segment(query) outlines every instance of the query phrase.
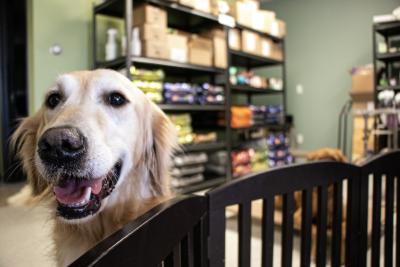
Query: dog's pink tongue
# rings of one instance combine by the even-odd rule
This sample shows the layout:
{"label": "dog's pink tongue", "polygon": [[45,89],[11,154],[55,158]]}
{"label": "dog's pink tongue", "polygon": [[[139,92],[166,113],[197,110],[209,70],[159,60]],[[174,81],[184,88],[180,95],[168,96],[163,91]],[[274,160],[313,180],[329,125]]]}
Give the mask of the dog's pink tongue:
{"label": "dog's pink tongue", "polygon": [[90,186],[92,194],[99,194],[102,188],[102,179],[94,179],[92,180],[86,180],[78,182],[74,180],[68,181],[64,183],[60,186],[54,186],[54,192],[58,201],[64,204],[71,204],[80,202],[84,199]]}

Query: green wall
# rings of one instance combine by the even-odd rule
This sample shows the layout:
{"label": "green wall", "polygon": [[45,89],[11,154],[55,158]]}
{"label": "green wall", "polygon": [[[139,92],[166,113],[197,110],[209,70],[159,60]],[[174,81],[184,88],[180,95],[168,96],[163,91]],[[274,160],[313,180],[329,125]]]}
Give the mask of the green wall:
{"label": "green wall", "polygon": [[[58,75],[62,73],[70,71],[90,68],[91,64],[91,50],[92,4],[93,0],[29,0],[28,7],[29,70],[29,109],[31,113],[37,110],[40,106],[43,100],[44,93]],[[60,44],[63,49],[62,55],[56,56],[49,53],[49,47],[56,43]]]}
{"label": "green wall", "polygon": [[[286,38],[288,90],[287,97],[288,111],[295,116],[296,132],[304,135],[304,142],[299,148],[308,150],[327,146],[336,147],[338,115],[341,107],[348,98],[348,90],[350,86],[349,70],[354,66],[370,63],[372,59],[372,15],[390,13],[398,4],[398,0],[338,0],[332,1],[310,0],[280,0],[271,2],[264,2],[263,7],[276,11],[279,17],[287,22],[287,38]],[[37,110],[41,105],[44,93],[57,75],[67,71],[91,68],[92,52],[91,43],[92,5],[95,0],[30,0],[28,6],[29,48],[30,112]],[[56,42],[63,47],[63,53],[59,56],[54,56],[49,53],[49,47]],[[301,95],[296,94],[295,88],[297,84],[303,85],[305,92]],[[116,24],[107,20],[106,24],[100,26],[101,28]],[[101,55],[103,45],[99,45],[99,55]],[[100,42],[104,44],[104,36],[100,36]]]}
{"label": "green wall", "polygon": [[[287,101],[289,113],[294,114],[296,131],[304,135],[304,142],[299,148],[307,150],[323,147],[337,147],[338,116],[341,108],[348,98],[348,91],[351,85],[349,71],[352,67],[372,62],[372,15],[391,13],[394,8],[399,5],[399,0],[336,0],[332,1],[322,0],[278,0],[264,3],[262,7],[276,11],[278,17],[286,21],[287,25],[286,51],[287,61]],[[302,84],[305,92],[301,95],[296,93],[296,84]]]}

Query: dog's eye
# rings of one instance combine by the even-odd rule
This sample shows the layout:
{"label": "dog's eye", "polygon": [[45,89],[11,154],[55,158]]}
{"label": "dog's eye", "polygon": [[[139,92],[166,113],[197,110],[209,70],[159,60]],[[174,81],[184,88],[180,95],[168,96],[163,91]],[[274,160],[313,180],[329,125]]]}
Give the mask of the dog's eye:
{"label": "dog's eye", "polygon": [[119,93],[115,92],[109,94],[106,99],[107,103],[112,106],[117,107],[124,105],[127,101],[127,100],[124,96]]}
{"label": "dog's eye", "polygon": [[49,95],[46,101],[46,106],[50,108],[50,109],[54,109],[61,101],[62,97],[60,93],[59,93],[56,92]]}

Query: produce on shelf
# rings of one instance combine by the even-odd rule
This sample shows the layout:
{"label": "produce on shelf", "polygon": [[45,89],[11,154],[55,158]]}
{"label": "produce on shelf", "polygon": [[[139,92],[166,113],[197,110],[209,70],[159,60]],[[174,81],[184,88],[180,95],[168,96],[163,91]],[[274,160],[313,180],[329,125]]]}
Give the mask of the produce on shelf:
{"label": "produce on shelf", "polygon": [[164,83],[164,95],[165,103],[170,104],[200,104],[204,105],[211,104],[224,104],[225,100],[224,92],[224,88],[220,86],[216,86],[206,83],[200,85],[185,83]]}
{"label": "produce on shelf", "polygon": [[173,124],[174,124],[178,134],[178,143],[182,145],[193,144],[197,144],[211,142],[217,142],[217,133],[213,131],[209,132],[202,132],[194,133],[192,126],[192,119],[191,114],[187,113],[183,114],[168,114],[168,116],[171,120]]}
{"label": "produce on shelf", "polygon": [[278,134],[270,134],[267,139],[268,147],[269,150],[268,155],[269,163],[269,167],[275,167],[287,165],[293,163],[293,158],[289,151],[289,141],[288,137],[285,134],[282,133]]}
{"label": "produce on shelf", "polygon": [[225,175],[226,173],[226,167],[228,162],[228,158],[227,151],[221,150],[222,151],[217,151],[209,154],[208,157],[209,159],[206,165],[206,169],[208,172],[212,172],[217,174],[220,175]]}
{"label": "produce on shelf", "polygon": [[189,113],[184,113],[182,114],[168,114],[168,116],[174,125],[178,134],[178,143],[182,145],[187,144],[189,144],[193,142],[194,138],[193,130],[191,124],[191,117]]}
{"label": "produce on shelf", "polygon": [[259,125],[261,126],[266,125],[273,125],[282,124],[283,120],[283,109],[282,105],[268,105],[264,106],[251,106],[247,107],[235,106],[231,107],[231,128],[246,128]]}
{"label": "produce on shelf", "polygon": [[138,89],[142,90],[147,97],[151,100],[156,103],[162,103],[163,101],[162,91],[163,85],[163,80],[165,76],[164,72],[161,70],[147,70],[139,69],[132,67],[129,69],[133,79],[133,83]]}
{"label": "produce on shelf", "polygon": [[267,89],[282,90],[283,88],[283,83],[282,79],[278,78],[267,78],[256,75],[253,72],[244,70],[239,70],[239,68],[235,67],[230,67],[229,69],[230,79],[230,83],[233,85],[244,85],[256,88],[263,89]]}
{"label": "produce on shelf", "polygon": [[237,107],[233,106],[232,108],[231,106],[231,127],[234,128],[247,128],[251,126],[252,124],[252,112],[250,108],[251,107]]}

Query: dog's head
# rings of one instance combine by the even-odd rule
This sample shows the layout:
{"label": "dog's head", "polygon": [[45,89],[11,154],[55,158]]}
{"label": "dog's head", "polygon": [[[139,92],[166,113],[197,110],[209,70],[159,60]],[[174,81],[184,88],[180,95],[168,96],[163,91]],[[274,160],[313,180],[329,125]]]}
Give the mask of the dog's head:
{"label": "dog's head", "polygon": [[[61,75],[47,93],[42,107],[36,114],[23,120],[13,137],[14,142],[21,158],[34,192],[37,195],[52,191],[57,205],[56,209],[58,217],[70,222],[91,218],[103,209],[111,208],[119,201],[129,201],[125,198],[143,199],[169,195],[168,167],[170,155],[175,143],[175,132],[170,122],[163,112],[154,104],[150,102],[140,90],[136,89],[128,79],[116,72],[107,70],[77,72]],[[119,192],[124,192],[123,196],[119,196]]]}

